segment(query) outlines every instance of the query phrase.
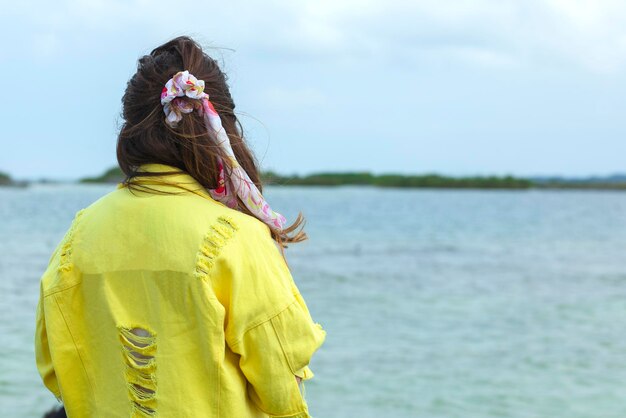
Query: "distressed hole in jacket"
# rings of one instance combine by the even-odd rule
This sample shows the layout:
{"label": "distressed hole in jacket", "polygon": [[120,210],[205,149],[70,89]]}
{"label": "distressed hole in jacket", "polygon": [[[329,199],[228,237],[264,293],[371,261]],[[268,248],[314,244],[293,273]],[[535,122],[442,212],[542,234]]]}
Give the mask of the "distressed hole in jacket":
{"label": "distressed hole in jacket", "polygon": [[124,375],[127,385],[129,399],[131,403],[131,417],[151,417],[156,415],[156,394],[157,386],[155,374],[156,370],[156,337],[154,333],[142,327],[119,327],[119,336],[122,346],[122,351],[125,364],[125,371]]}

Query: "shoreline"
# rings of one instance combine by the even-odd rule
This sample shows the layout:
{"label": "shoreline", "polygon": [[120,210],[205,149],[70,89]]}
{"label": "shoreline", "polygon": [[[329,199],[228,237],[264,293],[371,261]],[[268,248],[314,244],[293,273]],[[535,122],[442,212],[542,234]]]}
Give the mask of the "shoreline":
{"label": "shoreline", "polygon": [[[591,190],[626,191],[626,176],[600,177],[592,177],[585,179],[563,178],[559,177],[529,178],[509,176],[477,176],[457,177],[434,174],[408,175],[396,174],[374,174],[367,172],[326,172],[307,175],[281,175],[271,171],[261,173],[262,183],[267,186],[291,187],[296,186],[308,187],[313,186],[331,187],[350,186],[364,186],[381,188],[400,189],[482,190]],[[60,181],[43,178],[39,180],[30,181],[26,180],[13,180],[8,174],[0,172],[0,187],[23,188],[35,184],[116,184],[122,182],[125,176],[118,167],[114,167],[97,176],[86,177],[73,181]]]}

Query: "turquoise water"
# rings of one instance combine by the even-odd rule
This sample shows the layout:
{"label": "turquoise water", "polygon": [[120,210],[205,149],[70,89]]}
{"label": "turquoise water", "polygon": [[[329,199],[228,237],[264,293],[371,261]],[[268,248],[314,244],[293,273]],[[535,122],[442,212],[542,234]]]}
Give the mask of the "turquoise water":
{"label": "turquoise water", "polygon": [[[307,386],[306,394],[313,416],[320,418],[418,417],[612,418],[626,415],[626,193],[558,191],[460,191],[386,190],[354,187],[332,188],[270,188],[266,193],[273,205],[291,218],[302,208],[311,240],[286,250],[292,271],[314,317],[328,332],[327,341],[311,363],[316,376]],[[33,358],[34,311],[38,297],[38,279],[76,211],[111,190],[112,186],[50,185],[19,189],[0,189],[0,417],[38,417],[56,402],[39,381]]]}

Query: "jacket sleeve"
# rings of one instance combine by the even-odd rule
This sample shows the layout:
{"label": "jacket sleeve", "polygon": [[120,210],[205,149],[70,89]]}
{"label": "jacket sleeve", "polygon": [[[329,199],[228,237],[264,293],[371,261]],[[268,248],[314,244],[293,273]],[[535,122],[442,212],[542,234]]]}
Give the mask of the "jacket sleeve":
{"label": "jacket sleeve", "polygon": [[240,230],[235,235],[233,244],[229,244],[224,260],[229,266],[221,271],[226,272],[227,280],[222,280],[218,295],[226,309],[226,340],[231,350],[240,356],[240,367],[249,383],[248,395],[257,407],[272,417],[309,418],[308,409],[295,377],[299,376],[305,380],[313,376],[308,365],[315,351],[323,344],[326,334],[322,327],[313,321],[305,302],[294,282],[288,267],[271,237],[268,227],[264,225],[252,231]]}
{"label": "jacket sleeve", "polygon": [[40,294],[36,312],[35,350],[36,364],[40,375],[44,384],[54,395],[59,400],[61,400],[61,393],[59,385],[53,365],[49,343],[45,315],[45,302],[43,289],[44,285],[44,279],[49,272],[54,272],[59,263],[59,255],[60,245],[58,246],[50,260],[48,268],[44,276],[40,282]]}
{"label": "jacket sleeve", "polygon": [[300,392],[295,376],[299,374],[305,374],[312,355],[323,342],[325,334],[319,325],[313,324],[298,301],[294,301],[287,308],[261,323],[246,331],[241,340],[230,348],[240,356],[240,367],[250,384],[249,396],[261,410],[273,417],[287,417],[302,418],[309,417],[307,405]]}

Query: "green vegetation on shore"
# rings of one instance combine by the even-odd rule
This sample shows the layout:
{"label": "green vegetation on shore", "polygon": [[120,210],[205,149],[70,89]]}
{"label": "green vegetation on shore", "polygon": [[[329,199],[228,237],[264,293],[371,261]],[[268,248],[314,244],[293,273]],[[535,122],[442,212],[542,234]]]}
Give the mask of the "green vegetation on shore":
{"label": "green vegetation on shore", "polygon": [[0,173],[0,185],[8,185],[12,183],[12,179],[11,178],[7,173],[1,172]]}
{"label": "green vegetation on shore", "polygon": [[88,177],[80,179],[79,182],[84,183],[117,183],[122,181],[125,177],[122,171],[119,167],[112,167],[99,176],[92,177]]}
{"label": "green vegetation on shore", "polygon": [[29,183],[25,181],[17,181],[13,179],[12,179],[10,175],[4,172],[0,172],[0,187],[26,187]]}
{"label": "green vegetation on shore", "polygon": [[[487,177],[474,177],[458,178],[435,175],[399,175],[395,174],[375,175],[368,172],[320,173],[303,176],[294,175],[290,176],[280,175],[271,171],[262,173],[263,182],[267,184],[289,186],[293,185],[306,186],[368,185],[382,187],[421,188],[465,188],[488,189],[526,189],[532,187],[532,182],[528,180],[515,178],[510,176],[502,177],[491,176]],[[117,166],[108,170],[100,176],[84,178],[79,181],[82,183],[115,183],[123,180],[124,174]]]}
{"label": "green vegetation on shore", "polygon": [[[307,175],[282,175],[272,171],[262,172],[262,179],[265,184],[284,186],[329,186],[356,185],[395,188],[429,188],[452,189],[495,189],[512,190],[535,189],[568,189],[591,190],[626,190],[626,176],[620,175],[608,177],[581,178],[577,179],[556,177],[552,178],[522,178],[510,176],[487,176],[455,177],[432,174],[417,175],[385,174],[376,175],[369,172],[334,172],[318,173]],[[117,183],[123,181],[125,176],[119,167],[112,167],[99,176],[81,178],[79,183]],[[16,182],[6,173],[0,172],[0,186],[23,186],[28,184],[24,181]],[[40,180],[40,183],[52,182]]]}
{"label": "green vegetation on shore", "polygon": [[527,189],[532,187],[533,183],[529,180],[509,176],[499,177],[494,176],[482,177],[464,177],[460,178],[444,176],[434,174],[420,175],[410,175],[390,174],[376,175],[366,172],[358,173],[321,173],[304,176],[284,176],[271,172],[267,172],[262,175],[264,182],[269,184],[284,185],[320,185],[327,186],[350,185],[369,185],[381,187],[420,188],[489,189]]}
{"label": "green vegetation on shore", "polygon": [[533,184],[533,188],[541,189],[584,190],[626,190],[626,182],[607,182],[587,181],[589,182],[581,181],[566,181],[562,182],[537,182]]}

